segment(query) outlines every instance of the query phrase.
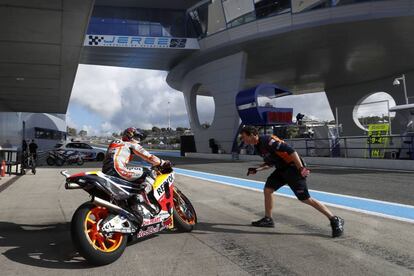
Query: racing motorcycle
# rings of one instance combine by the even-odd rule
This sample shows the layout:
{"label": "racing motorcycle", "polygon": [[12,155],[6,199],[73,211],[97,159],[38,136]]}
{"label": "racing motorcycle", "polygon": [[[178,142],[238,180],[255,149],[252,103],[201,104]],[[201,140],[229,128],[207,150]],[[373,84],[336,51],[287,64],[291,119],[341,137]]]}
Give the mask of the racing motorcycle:
{"label": "racing motorcycle", "polygon": [[[135,241],[164,230],[176,230],[182,232],[191,232],[197,222],[197,216],[194,208],[189,200],[174,184],[175,176],[172,168],[151,167],[153,168],[144,168],[144,173],[141,181],[131,182],[112,176],[107,175],[99,171],[91,172],[86,172],[70,175],[65,170],[60,173],[66,177],[65,189],[82,189],[91,195],[91,200],[81,205],[75,212],[71,221],[71,236],[75,247],[84,258],[93,265],[105,265],[113,262],[121,256],[127,245],[127,241]],[[148,194],[144,188],[143,181],[147,181],[152,184],[152,189]]]}

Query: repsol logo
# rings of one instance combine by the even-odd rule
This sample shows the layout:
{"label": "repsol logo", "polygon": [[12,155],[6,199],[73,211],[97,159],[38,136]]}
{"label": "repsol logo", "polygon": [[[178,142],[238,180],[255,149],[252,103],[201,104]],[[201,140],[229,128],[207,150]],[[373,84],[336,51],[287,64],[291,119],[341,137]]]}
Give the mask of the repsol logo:
{"label": "repsol logo", "polygon": [[165,189],[165,187],[164,183],[158,188],[157,189],[158,196],[160,196],[164,193]]}
{"label": "repsol logo", "polygon": [[157,191],[158,196],[160,196],[165,192],[165,188],[166,186],[169,187],[169,185],[173,180],[173,174],[170,174],[166,180],[159,186],[161,187],[158,187],[156,191]]}

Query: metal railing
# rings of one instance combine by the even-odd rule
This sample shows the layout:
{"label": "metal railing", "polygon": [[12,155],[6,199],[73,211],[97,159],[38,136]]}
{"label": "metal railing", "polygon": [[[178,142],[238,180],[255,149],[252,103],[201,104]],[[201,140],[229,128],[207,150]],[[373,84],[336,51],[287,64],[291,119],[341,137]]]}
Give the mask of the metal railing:
{"label": "metal railing", "polygon": [[301,155],[311,157],[321,156],[322,157],[336,157],[355,158],[390,159],[409,159],[414,160],[414,135],[410,136],[394,135],[382,135],[380,136],[358,136],[334,138],[312,138],[288,139],[285,141],[295,148]]}

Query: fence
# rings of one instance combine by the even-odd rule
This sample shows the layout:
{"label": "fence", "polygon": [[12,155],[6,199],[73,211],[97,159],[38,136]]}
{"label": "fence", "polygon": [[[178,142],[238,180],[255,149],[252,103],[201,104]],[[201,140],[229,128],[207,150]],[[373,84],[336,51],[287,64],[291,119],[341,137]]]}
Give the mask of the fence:
{"label": "fence", "polygon": [[410,159],[414,160],[414,134],[411,136],[392,135],[370,136],[362,136],[342,137],[333,139],[331,138],[315,139],[311,138],[297,139],[292,139],[286,140],[289,144],[293,146],[297,152],[303,156],[314,157],[318,156],[325,157],[365,158],[402,159]]}

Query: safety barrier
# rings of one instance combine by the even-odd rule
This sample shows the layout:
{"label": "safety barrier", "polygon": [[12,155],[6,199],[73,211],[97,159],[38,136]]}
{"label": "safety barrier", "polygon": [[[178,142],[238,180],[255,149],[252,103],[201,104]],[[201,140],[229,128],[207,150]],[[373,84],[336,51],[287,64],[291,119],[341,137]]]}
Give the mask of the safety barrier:
{"label": "safety barrier", "polygon": [[410,136],[394,135],[382,135],[380,136],[356,136],[348,137],[326,138],[320,138],[316,139],[312,138],[289,139],[285,140],[296,149],[301,155],[311,157],[333,157],[383,159],[409,159],[414,160],[414,135]]}

